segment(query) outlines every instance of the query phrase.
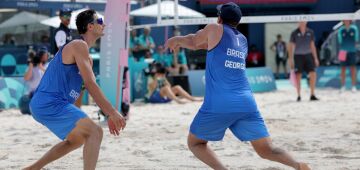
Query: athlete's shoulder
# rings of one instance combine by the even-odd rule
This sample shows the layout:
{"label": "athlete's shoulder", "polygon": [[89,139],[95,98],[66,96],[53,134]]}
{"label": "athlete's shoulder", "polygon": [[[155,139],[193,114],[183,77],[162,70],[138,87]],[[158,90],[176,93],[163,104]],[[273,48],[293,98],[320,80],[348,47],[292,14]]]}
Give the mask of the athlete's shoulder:
{"label": "athlete's shoulder", "polygon": [[71,53],[76,54],[74,53],[84,52],[84,50],[88,51],[88,46],[86,42],[80,39],[75,39],[77,40],[74,40],[70,42],[64,46],[64,50],[65,50]]}
{"label": "athlete's shoulder", "polygon": [[83,47],[87,48],[88,47],[87,43],[83,40],[79,39],[76,39],[72,41],[67,44],[67,46],[69,46],[76,49],[79,48],[85,48]]}
{"label": "athlete's shoulder", "polygon": [[205,30],[211,32],[212,31],[216,31],[220,29],[222,29],[222,24],[214,23],[210,23],[212,24],[207,24],[204,29]]}

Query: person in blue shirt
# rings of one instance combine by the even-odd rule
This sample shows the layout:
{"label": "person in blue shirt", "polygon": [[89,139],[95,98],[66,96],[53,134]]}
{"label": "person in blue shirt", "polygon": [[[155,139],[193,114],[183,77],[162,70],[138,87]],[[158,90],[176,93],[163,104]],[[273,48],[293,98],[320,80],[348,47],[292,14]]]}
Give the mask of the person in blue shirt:
{"label": "person in blue shirt", "polygon": [[[179,51],[178,51],[173,54],[173,57],[174,71],[175,69],[174,73],[175,75],[179,74],[186,75],[188,70],[186,54],[185,55],[185,50],[182,48],[180,48]],[[180,30],[176,29],[174,32],[174,36],[180,36],[181,34]]]}
{"label": "person in blue shirt", "polygon": [[149,27],[145,27],[143,33],[144,34],[142,34],[138,37],[139,47],[140,45],[140,50],[150,51],[151,53],[155,52],[153,50],[155,47],[155,43],[153,39],[150,34],[151,32],[151,28]]}
{"label": "person in blue shirt", "polygon": [[188,139],[188,146],[195,156],[210,167],[217,170],[227,169],[220,161],[207,144],[210,141],[218,141],[223,139],[226,130],[229,128],[236,137],[242,141],[250,141],[255,150],[260,157],[287,165],[299,170],[306,170],[310,169],[306,164],[297,161],[285,151],[273,145],[264,121],[258,109],[245,73],[245,62],[248,50],[247,38],[236,29],[241,18],[241,11],[239,6],[232,2],[225,4],[218,6],[218,22],[213,24],[206,25],[204,29],[199,30],[197,33],[184,36],[176,36],[170,39],[166,42],[166,46],[172,51],[176,51],[181,47],[194,50],[201,49],[208,49],[207,55],[205,77],[206,81],[205,96],[203,104],[191,124]]}
{"label": "person in blue shirt", "polygon": [[137,35],[137,31],[135,28],[133,31],[132,29],[130,33],[129,46],[129,55],[130,57],[134,57],[134,53],[137,53],[139,50],[139,41]]}
{"label": "person in blue shirt", "polygon": [[345,20],[343,21],[344,25],[339,28],[338,33],[338,42],[340,46],[340,50],[345,51],[346,53],[346,60],[340,62],[341,68],[341,83],[342,87],[341,88],[341,92],[345,91],[345,90],[346,65],[350,67],[352,84],[352,90],[353,92],[357,91],[356,86],[356,78],[357,80],[356,71],[357,73],[356,66],[356,45],[359,41],[359,32],[357,27],[355,24],[351,24],[351,20]]}
{"label": "person in blue shirt", "polygon": [[165,51],[164,46],[160,45],[157,48],[156,53],[154,53],[153,57],[156,63],[160,63],[161,64],[165,67],[166,67],[167,71],[171,71],[169,69],[171,68],[172,64],[173,61],[171,56],[165,53]]}
{"label": "person in blue shirt", "polygon": [[79,98],[82,84],[83,83],[100,108],[108,117],[108,124],[111,135],[119,135],[120,130],[124,128],[126,124],[125,120],[106,98],[97,84],[92,68],[93,61],[89,54],[89,50],[90,46],[94,45],[97,39],[104,35],[103,31],[105,26],[102,19],[98,17],[94,10],[85,10],[78,15],[76,19],[77,30],[83,39],[74,40],[63,46],[59,49],[54,58],[49,64],[30,102],[30,110],[34,119],[38,122],[45,126],[60,139],[63,140],[52,148],[41,158],[29,167],[25,168],[26,170],[41,169],[49,163],[62,157],[72,151],[84,145],[83,153],[84,169],[95,169],[98,157],[103,134],[102,128],[87,116],[84,112],[73,104]]}

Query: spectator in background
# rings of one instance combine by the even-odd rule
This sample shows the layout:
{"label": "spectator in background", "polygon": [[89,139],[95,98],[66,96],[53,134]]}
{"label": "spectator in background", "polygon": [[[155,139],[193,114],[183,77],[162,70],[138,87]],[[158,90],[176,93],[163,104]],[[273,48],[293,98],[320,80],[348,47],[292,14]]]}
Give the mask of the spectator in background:
{"label": "spectator in background", "polygon": [[310,97],[310,101],[314,101],[319,100],[315,95],[316,74],[315,69],[319,64],[315,43],[314,31],[307,27],[307,22],[303,21],[299,23],[298,28],[293,31],[290,38],[289,49],[288,48],[289,54],[289,58],[290,68],[294,70],[296,74],[296,87],[298,98],[297,96],[297,101],[301,101],[301,94],[300,90],[301,90],[300,82],[302,77],[303,72],[309,73],[309,80],[311,93]]}
{"label": "spectator in background", "polygon": [[342,61],[340,61],[341,69],[341,92],[345,91],[346,87],[345,88],[346,67],[346,66],[350,66],[352,85],[352,90],[353,92],[357,91],[356,86],[357,80],[356,71],[357,73],[356,66],[356,45],[359,41],[359,32],[357,27],[355,24],[351,24],[351,20],[345,20],[343,21],[344,25],[343,24],[338,31],[338,40],[340,47],[340,51],[343,52],[346,58]]}
{"label": "spectator in background", "polygon": [[279,77],[279,65],[281,64],[283,66],[285,75],[287,75],[287,64],[286,66],[287,60],[286,44],[282,39],[282,38],[281,34],[278,34],[277,37],[277,41],[276,41],[270,46],[271,50],[275,52],[276,70],[276,77]]}
{"label": "spectator in background", "polygon": [[144,58],[147,59],[153,59],[152,54],[150,51],[146,51],[145,54]]}
{"label": "spectator in background", "polygon": [[60,25],[55,31],[55,37],[54,42],[55,40],[55,45],[52,52],[54,54],[56,54],[60,47],[61,47],[69,42],[73,39],[71,35],[71,30],[69,29],[71,14],[72,11],[68,9],[61,9],[59,13],[59,17],[61,21]]}
{"label": "spectator in background", "polygon": [[[167,81],[166,76],[166,68],[161,65],[162,64],[157,64],[156,66],[156,70],[154,76],[149,79],[148,84],[148,92],[147,97],[149,102],[152,103],[167,103],[173,100],[180,104],[184,104],[185,102],[180,98],[184,98],[191,101],[202,101],[202,99],[198,99],[192,96],[185,91],[181,86],[177,85],[172,87],[170,83]],[[178,95],[179,97],[176,96]]]}
{"label": "spectator in background", "polygon": [[41,38],[40,42],[37,44],[37,49],[46,48],[48,50],[52,49],[51,48],[51,45],[49,40],[49,36],[47,35],[42,35]]}
{"label": "spectator in background", "polygon": [[25,80],[29,87],[29,93],[30,93],[29,97],[31,98],[37,87],[38,86],[48,64],[47,65],[48,57],[48,53],[47,49],[43,48],[36,53],[33,51],[29,52],[29,56],[28,61],[29,66],[24,76],[24,80]]}
{"label": "spectator in background", "polygon": [[138,37],[139,43],[139,47],[140,51],[144,51],[144,55],[146,51],[150,51],[151,53],[155,52],[152,50],[155,48],[155,44],[153,39],[150,34],[151,32],[151,28],[149,27],[145,27],[144,30],[143,34],[142,34]]}
{"label": "spectator in background", "polygon": [[[187,59],[185,54],[185,50],[183,48],[179,48],[179,51],[175,51],[173,54],[174,67],[176,71],[174,72],[177,74],[187,74],[188,68],[187,63]],[[175,29],[174,34],[174,36],[181,36],[181,33],[179,29]]]}
{"label": "spectator in background", "polygon": [[4,37],[3,41],[3,45],[8,47],[12,46],[16,46],[15,39],[15,38],[12,34],[8,33],[9,34],[5,34]]}
{"label": "spectator in background", "polygon": [[250,50],[248,54],[247,61],[247,65],[250,67],[255,67],[264,66],[264,59],[263,55],[257,48],[255,44],[253,44],[250,46]]}
{"label": "spectator in background", "polygon": [[139,50],[139,41],[137,35],[137,31],[138,30],[135,29],[131,30],[130,34],[129,49],[129,55],[133,57],[134,57]]}
{"label": "spectator in background", "polygon": [[160,64],[166,68],[167,72],[172,72],[172,64],[173,60],[171,56],[167,54],[165,54],[165,51],[164,46],[160,45],[157,48],[156,52],[154,53],[153,58],[155,59],[155,63],[159,63]]}

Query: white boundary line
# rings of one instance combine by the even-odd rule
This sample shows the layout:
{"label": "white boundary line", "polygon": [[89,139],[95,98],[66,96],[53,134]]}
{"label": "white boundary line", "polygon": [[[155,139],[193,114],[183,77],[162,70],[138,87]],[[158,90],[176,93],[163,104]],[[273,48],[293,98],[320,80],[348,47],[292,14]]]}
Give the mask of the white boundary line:
{"label": "white boundary line", "polygon": [[[317,21],[330,21],[353,20],[360,20],[360,11],[353,13],[344,13],[324,14],[320,14],[298,15],[282,15],[252,16],[248,16],[242,17],[240,24],[249,23],[274,23],[291,22],[308,21],[312,22]],[[161,20],[159,23],[139,25],[130,26],[130,29],[138,29],[143,28],[147,26],[152,27],[170,26],[179,25],[204,25],[217,22],[217,17],[211,17],[207,18],[203,18],[183,19],[177,19],[179,20],[171,19]]]}

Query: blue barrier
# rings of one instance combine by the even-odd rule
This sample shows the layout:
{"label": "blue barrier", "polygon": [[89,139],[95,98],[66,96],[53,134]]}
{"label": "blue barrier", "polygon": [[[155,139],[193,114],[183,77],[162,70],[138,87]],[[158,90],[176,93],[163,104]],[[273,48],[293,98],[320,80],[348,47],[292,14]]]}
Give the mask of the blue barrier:
{"label": "blue barrier", "polygon": [[[329,87],[335,88],[339,88],[341,87],[341,83],[340,74],[341,73],[340,66],[328,66],[326,67],[318,67],[316,70],[317,75],[317,79],[316,86],[320,88]],[[351,86],[351,79],[350,72],[349,68],[347,68],[346,75],[345,84],[347,88],[350,88]],[[358,80],[360,80],[360,69],[358,66],[357,68],[357,80]],[[358,81],[357,84],[357,88],[360,88],[360,82]]]}
{"label": "blue barrier", "polygon": [[27,48],[25,47],[0,47],[0,76],[23,76],[26,70],[27,66]]}
{"label": "blue barrier", "polygon": [[27,93],[28,89],[24,82],[23,77],[0,77],[0,109],[17,108],[18,108],[19,101],[22,96]]}
{"label": "blue barrier", "polygon": [[144,69],[149,67],[148,66],[150,65],[142,60],[137,62],[138,61],[135,61],[133,57],[129,57],[129,61],[130,79],[130,97],[131,101],[134,101],[136,99],[143,99],[147,92],[147,78],[144,73]]}

